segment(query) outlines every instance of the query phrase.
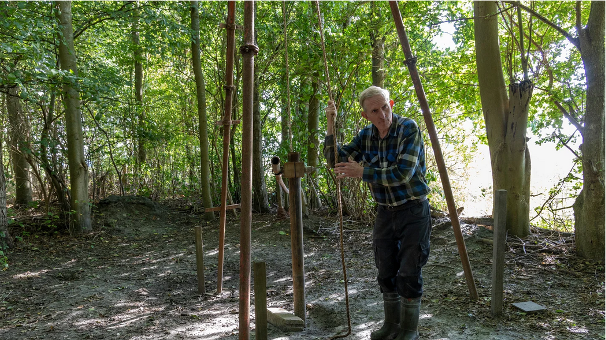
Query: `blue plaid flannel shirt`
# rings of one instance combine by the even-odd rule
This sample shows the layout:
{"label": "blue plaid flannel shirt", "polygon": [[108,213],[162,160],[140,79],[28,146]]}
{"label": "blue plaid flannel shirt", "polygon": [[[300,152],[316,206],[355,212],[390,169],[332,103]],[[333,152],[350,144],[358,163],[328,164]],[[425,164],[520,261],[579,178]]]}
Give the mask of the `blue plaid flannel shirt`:
{"label": "blue plaid flannel shirt", "polygon": [[[425,199],[430,190],[425,179],[426,170],[424,145],[421,131],[414,120],[393,114],[392,124],[387,136],[381,140],[378,129],[372,123],[361,130],[352,142],[339,148],[339,162],[347,162],[349,157],[365,166],[362,179],[370,184],[373,197],[379,205],[394,206],[402,205],[410,200]],[[330,167],[334,169],[334,137],[330,135],[325,137],[324,154]]]}

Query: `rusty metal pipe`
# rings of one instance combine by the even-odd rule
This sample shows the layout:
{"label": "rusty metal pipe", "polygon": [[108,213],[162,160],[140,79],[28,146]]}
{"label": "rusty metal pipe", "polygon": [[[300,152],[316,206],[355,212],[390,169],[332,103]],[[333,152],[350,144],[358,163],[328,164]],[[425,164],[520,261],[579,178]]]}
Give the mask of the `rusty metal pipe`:
{"label": "rusty metal pipe", "polygon": [[217,277],[217,293],[222,293],[224,251],[227,201],[229,162],[229,150],[231,122],[232,100],[234,90],[233,79],[234,56],[235,34],[235,1],[228,1],[228,15],[226,28],[227,30],[227,42],[226,63],[225,88],[226,94],[224,106],[225,110],[223,122],[223,156],[221,204],[219,232],[218,272]]}
{"label": "rusty metal pipe", "polygon": [[457,242],[458,250],[462,263],[471,299],[477,300],[478,296],[463,236],[461,231],[457,212],[449,179],[436,130],[420,78],[416,66],[416,59],[412,54],[400,12],[396,1],[390,1],[390,6],[402,48],[406,58],[406,63],[410,73],[415,90],[423,115],[426,126],[427,127],[439,172],[455,236]]}
{"label": "rusty metal pipe", "polygon": [[242,142],[242,167],[241,190],[241,209],[240,242],[239,319],[239,340],[246,340],[250,339],[250,319],[251,243],[252,209],[253,135],[253,110],[254,76],[254,59],[259,49],[254,44],[254,1],[244,1],[244,45],[239,49],[242,55],[243,75],[242,80],[243,88],[242,103],[243,107]]}

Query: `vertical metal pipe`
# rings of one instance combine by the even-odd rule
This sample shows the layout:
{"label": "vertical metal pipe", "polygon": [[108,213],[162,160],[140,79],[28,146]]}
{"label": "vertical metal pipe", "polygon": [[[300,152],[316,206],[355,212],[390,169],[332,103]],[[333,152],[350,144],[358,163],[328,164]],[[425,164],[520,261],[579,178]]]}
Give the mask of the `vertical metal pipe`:
{"label": "vertical metal pipe", "polygon": [[242,129],[242,166],[241,189],[241,214],[240,237],[240,259],[239,302],[239,340],[246,340],[250,339],[250,287],[251,265],[251,235],[252,213],[252,183],[253,155],[253,106],[254,84],[254,59],[258,49],[254,42],[254,1],[244,1],[244,45],[239,49],[243,56],[243,75],[242,79],[243,89],[242,102],[243,106]]}
{"label": "vertical metal pipe", "polygon": [[267,303],[266,280],[266,267],[265,262],[255,262],[253,266],[254,268],[254,285],[255,307],[255,340],[267,340]]}
{"label": "vertical metal pipe", "polygon": [[[303,238],[302,206],[301,195],[301,177],[289,178],[290,221],[291,233],[292,266],[293,276],[293,288],[294,314],[300,318],[305,322],[306,318],[305,293],[304,261]],[[300,153],[292,152],[288,154],[288,162],[299,162]]]}
{"label": "vertical metal pipe", "polygon": [[447,202],[449,213],[458,247],[458,251],[461,259],[468,287],[472,300],[477,300],[478,296],[469,260],[461,230],[451,187],[448,175],[437,135],[437,133],[425,95],[424,91],[416,66],[416,59],[412,54],[409,42],[403,24],[401,15],[396,1],[390,1],[390,6],[402,48],[406,58],[405,64],[407,64],[428,131],[439,171],[445,197]]}
{"label": "vertical metal pipe", "polygon": [[218,261],[217,288],[218,293],[222,293],[223,269],[224,251],[226,216],[229,164],[229,149],[231,122],[232,100],[234,90],[233,79],[234,56],[235,34],[235,1],[228,1],[228,15],[226,28],[227,32],[226,72],[225,77],[225,86],[226,95],[224,108],[225,110],[223,122],[223,156],[221,204],[220,217],[220,231]]}
{"label": "vertical metal pipe", "polygon": [[198,226],[199,227],[195,227],[195,235],[196,257],[197,270],[198,286],[198,290],[199,294],[205,294],[205,286],[204,267],[203,248],[202,231],[202,227]]}

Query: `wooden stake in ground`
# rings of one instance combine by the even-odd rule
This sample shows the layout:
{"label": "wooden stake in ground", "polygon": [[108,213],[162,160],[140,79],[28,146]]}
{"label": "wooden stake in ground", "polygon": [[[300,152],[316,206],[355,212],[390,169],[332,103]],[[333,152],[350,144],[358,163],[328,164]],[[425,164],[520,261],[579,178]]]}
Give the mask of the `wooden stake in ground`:
{"label": "wooden stake in ground", "polygon": [[204,266],[203,252],[202,231],[202,227],[198,226],[199,227],[195,227],[195,235],[196,257],[197,270],[198,286],[198,294],[205,294],[205,289]]}
{"label": "wooden stake in ground", "polygon": [[294,314],[305,322],[306,316],[305,293],[304,257],[303,238],[302,206],[301,197],[301,179],[305,174],[305,167],[303,162],[300,162],[300,155],[296,152],[292,152],[288,154],[288,161],[284,166],[284,177],[289,179],[290,221],[292,259],[293,285],[293,304]]}
{"label": "wooden stake in ground", "polygon": [[266,280],[266,266],[265,262],[255,262],[253,266],[254,274],[254,285],[255,307],[255,340],[267,340],[267,303]]}
{"label": "wooden stake in ground", "polygon": [[506,236],[507,195],[507,191],[502,189],[496,191],[494,214],[493,243],[492,285],[491,306],[491,312],[492,316],[497,316],[502,313],[503,303],[503,284],[504,262],[504,255]]}

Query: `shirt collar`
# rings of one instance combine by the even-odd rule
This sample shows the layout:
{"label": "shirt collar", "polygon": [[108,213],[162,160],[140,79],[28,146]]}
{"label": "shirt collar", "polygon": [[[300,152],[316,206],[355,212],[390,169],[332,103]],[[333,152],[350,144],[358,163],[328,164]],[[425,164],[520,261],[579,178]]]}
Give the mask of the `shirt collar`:
{"label": "shirt collar", "polygon": [[[388,134],[390,136],[396,136],[397,134],[397,121],[399,118],[399,116],[392,112],[392,121]],[[372,138],[375,139],[381,139],[380,134],[377,127],[373,124],[371,124],[372,128]]]}

